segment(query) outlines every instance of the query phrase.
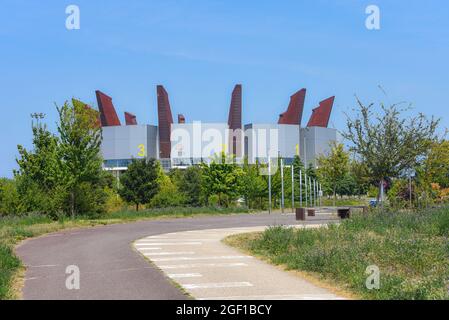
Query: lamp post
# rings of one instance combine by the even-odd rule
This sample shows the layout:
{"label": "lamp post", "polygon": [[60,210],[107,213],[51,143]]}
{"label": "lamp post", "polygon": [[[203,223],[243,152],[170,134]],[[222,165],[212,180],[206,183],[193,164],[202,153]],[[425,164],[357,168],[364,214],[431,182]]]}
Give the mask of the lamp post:
{"label": "lamp post", "polygon": [[307,183],[308,185],[307,180],[307,174],[305,171],[304,175],[304,179],[305,195],[305,207],[309,206],[308,205],[308,195],[307,190],[308,188]]}
{"label": "lamp post", "polygon": [[280,159],[281,179],[281,212],[284,213],[284,172],[283,159]]}
{"label": "lamp post", "polygon": [[312,180],[310,176],[309,177],[309,192],[310,200],[310,204],[313,208],[313,199],[312,186],[312,182],[311,182]]}
{"label": "lamp post", "polygon": [[300,207],[302,207],[302,170],[300,170],[299,173],[299,184],[300,192],[299,190],[300,194]]}
{"label": "lamp post", "polygon": [[292,197],[292,211],[294,214],[295,210],[295,205],[294,188],[294,166],[292,162],[291,167],[291,181]]}
{"label": "lamp post", "polygon": [[268,183],[269,201],[269,214],[271,214],[272,208],[271,190],[271,159],[272,158],[268,157]]}

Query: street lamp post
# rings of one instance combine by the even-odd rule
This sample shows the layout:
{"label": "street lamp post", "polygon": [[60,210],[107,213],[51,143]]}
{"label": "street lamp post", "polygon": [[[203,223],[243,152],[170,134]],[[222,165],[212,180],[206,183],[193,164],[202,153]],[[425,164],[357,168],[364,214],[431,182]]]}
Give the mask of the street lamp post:
{"label": "street lamp post", "polygon": [[294,214],[295,210],[295,205],[294,188],[294,166],[292,162],[291,167],[291,181],[292,197],[292,211]]}
{"label": "street lamp post", "polygon": [[310,200],[310,204],[313,208],[313,201],[312,186],[312,182],[311,182],[312,180],[310,176],[309,177],[309,192]]}
{"label": "street lamp post", "polygon": [[304,175],[304,179],[305,195],[305,207],[309,206],[308,205],[308,194],[307,190],[308,188],[307,183],[308,185],[307,180],[307,174],[305,171]]}
{"label": "street lamp post", "polygon": [[281,174],[281,212],[284,213],[284,172],[283,159],[280,160]]}
{"label": "street lamp post", "polygon": [[271,190],[271,159],[272,158],[268,157],[268,183],[269,201],[269,214],[271,214],[272,208]]}
{"label": "street lamp post", "polygon": [[299,173],[299,184],[300,192],[299,190],[300,194],[300,207],[302,207],[302,170],[300,170]]}

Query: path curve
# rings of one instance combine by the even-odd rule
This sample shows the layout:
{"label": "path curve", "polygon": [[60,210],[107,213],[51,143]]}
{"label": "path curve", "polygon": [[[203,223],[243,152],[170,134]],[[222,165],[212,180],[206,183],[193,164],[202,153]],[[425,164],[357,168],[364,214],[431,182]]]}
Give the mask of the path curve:
{"label": "path curve", "polygon": [[[150,299],[186,299],[185,295],[169,281],[162,272],[150,264],[137,252],[132,247],[133,242],[143,237],[173,232],[219,228],[300,224],[313,224],[333,221],[329,215],[320,215],[307,222],[296,223],[293,215],[267,214],[238,214],[240,215],[219,216],[143,221],[125,224],[119,224],[73,230],[67,230],[32,239],[25,241],[16,248],[16,254],[20,257],[27,269],[24,282],[23,299]],[[80,290],[67,290],[66,285],[66,267],[76,265],[80,271]]]}
{"label": "path curve", "polygon": [[[203,300],[320,300],[343,299],[327,289],[320,287],[297,275],[290,273],[244,253],[223,243],[223,239],[231,235],[264,231],[268,227],[240,227],[238,228],[224,228],[177,232],[154,236],[150,236],[140,239],[134,243],[135,249],[160,269],[166,276],[174,281],[196,299]],[[307,228],[320,227],[320,225],[309,225],[305,226],[293,226],[300,228]]]}

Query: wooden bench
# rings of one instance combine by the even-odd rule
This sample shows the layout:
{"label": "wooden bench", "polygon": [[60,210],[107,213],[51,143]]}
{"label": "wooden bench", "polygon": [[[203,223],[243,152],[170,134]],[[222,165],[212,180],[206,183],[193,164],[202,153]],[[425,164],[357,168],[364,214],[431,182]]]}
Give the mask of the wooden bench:
{"label": "wooden bench", "polygon": [[296,220],[302,220],[302,221],[306,220],[306,216],[315,216],[315,208],[311,208],[299,207],[301,208],[296,208]]}
{"label": "wooden bench", "polygon": [[341,207],[337,208],[337,214],[341,219],[345,219],[350,218],[351,210],[354,209],[362,209],[363,211],[363,213],[367,213],[368,209],[368,207],[366,206],[349,206],[345,207]]}

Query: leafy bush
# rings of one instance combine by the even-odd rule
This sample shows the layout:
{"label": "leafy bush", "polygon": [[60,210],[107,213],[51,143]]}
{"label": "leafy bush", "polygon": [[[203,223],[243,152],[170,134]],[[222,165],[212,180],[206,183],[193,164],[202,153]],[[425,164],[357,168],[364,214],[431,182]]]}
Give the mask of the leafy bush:
{"label": "leafy bush", "polygon": [[[356,215],[338,225],[332,225],[327,228],[311,229],[295,229],[280,227],[270,228],[252,242],[245,245],[254,252],[266,256],[276,264],[284,264],[289,268],[317,273],[324,277],[339,282],[341,286],[369,299],[449,299],[448,287],[449,283],[449,208],[418,212],[391,212],[387,211]],[[368,290],[365,285],[366,278],[365,269],[372,264],[380,267],[380,290]]]}
{"label": "leafy bush", "polygon": [[19,194],[17,190],[16,184],[14,180],[4,178],[0,180],[0,216],[3,215],[17,214],[22,211],[20,199]]}

